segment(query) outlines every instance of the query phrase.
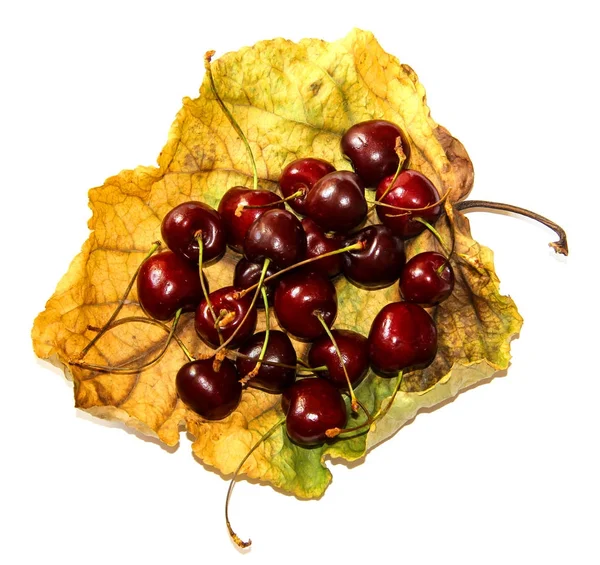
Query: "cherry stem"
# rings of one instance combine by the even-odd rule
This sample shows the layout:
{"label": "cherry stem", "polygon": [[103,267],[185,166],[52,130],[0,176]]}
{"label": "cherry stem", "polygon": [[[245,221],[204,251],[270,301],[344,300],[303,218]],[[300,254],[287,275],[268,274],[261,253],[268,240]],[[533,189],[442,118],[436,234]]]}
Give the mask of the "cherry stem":
{"label": "cherry stem", "polygon": [[343,433],[351,432],[361,430],[366,427],[370,428],[373,423],[385,416],[391,407],[400,388],[403,378],[403,372],[401,371],[398,376],[399,377],[389,401],[384,410],[380,408],[374,415],[370,415],[369,413],[363,405],[359,403],[361,407],[368,417],[366,421],[354,427],[341,429],[339,428],[332,428],[326,431],[327,437],[334,438]]}
{"label": "cherry stem", "polygon": [[103,335],[115,319],[121,310],[133,286],[141,268],[144,263],[148,259],[162,246],[160,241],[154,242],[146,256],[137,268],[117,306],[113,312],[109,319],[99,331],[77,356],[77,359],[82,359]]}
{"label": "cherry stem", "polygon": [[[298,267],[304,266],[317,260],[338,254],[348,251],[355,250],[364,249],[366,244],[361,241],[351,245],[304,260],[283,269],[265,278],[263,282],[265,284],[282,275]],[[238,292],[237,296],[242,297],[260,285],[260,280],[259,282],[243,290]]]}
{"label": "cherry stem", "polygon": [[332,343],[335,349],[344,373],[346,379],[351,400],[351,405],[352,411],[356,413],[358,410],[358,403],[345,365],[343,357],[334,337],[321,312],[316,310],[315,315],[319,320]]}
{"label": "cherry stem", "polygon": [[253,172],[253,187],[255,191],[258,187],[258,175],[257,168],[253,153],[251,149],[248,141],[242,130],[230,111],[225,105],[218,92],[216,86],[211,68],[211,60],[216,51],[212,50],[206,53],[204,58],[205,62],[205,68],[209,77],[212,91],[219,105],[231,124],[242,140],[248,153],[250,159]]}
{"label": "cherry stem", "polygon": [[236,469],[229,485],[225,503],[225,518],[227,527],[230,535],[234,542],[241,548],[247,548],[252,544],[251,540],[243,541],[233,530],[230,523],[228,509],[230,500],[235,482],[239,474],[242,467],[255,450],[273,434],[279,426],[281,426],[285,421],[285,417],[275,424],[266,432],[260,438],[250,449],[246,454]]}
{"label": "cherry stem", "polygon": [[[154,319],[141,316],[132,316],[130,317],[122,318],[112,323],[110,327],[106,329],[108,331],[118,326],[128,323],[144,323],[157,326],[161,328],[166,332],[170,334],[171,328],[162,322]],[[195,361],[195,359],[187,347],[179,337],[174,333],[173,338],[189,361]],[[96,331],[100,331],[100,329],[92,326],[88,326],[87,330]],[[127,364],[131,362],[130,360]]]}
{"label": "cherry stem", "polygon": [[559,239],[558,241],[549,243],[549,246],[553,248],[557,253],[568,256],[568,246],[566,233],[562,227],[548,219],[536,213],[526,209],[512,205],[482,200],[469,200],[455,203],[454,206],[457,210],[462,211],[472,208],[484,208],[512,213],[525,216],[541,223],[555,232]]}
{"label": "cherry stem", "polygon": [[[85,369],[101,372],[107,372],[121,374],[136,374],[150,367],[159,361],[163,357],[167,350],[169,345],[175,334],[175,330],[183,310],[179,309],[175,314],[175,318],[170,328],[166,341],[161,350],[156,357],[145,363],[135,368],[126,368],[131,362],[137,360],[137,358],[129,361],[122,365],[118,366],[105,366],[93,364],[89,364],[79,360],[69,362],[69,364],[81,367]],[[91,377],[79,379],[85,381],[97,378],[97,374]],[[110,329],[116,327],[121,323],[115,323]]]}
{"label": "cherry stem", "polygon": [[[267,360],[263,360],[261,364],[277,367],[299,371],[308,372],[312,372],[327,371],[327,366],[322,366],[314,368],[297,365],[289,365],[272,361]],[[238,351],[233,351],[229,350],[228,352],[235,358],[240,357],[246,359],[253,360],[256,358],[242,353]]]}
{"label": "cherry stem", "polygon": [[[213,352],[216,354],[222,350],[232,341],[243,326],[254,307],[265,279],[266,272],[270,263],[270,258],[265,258],[259,281],[251,288],[256,288],[256,291],[251,302],[250,306],[239,325],[232,333],[227,340],[220,344],[218,348]],[[240,298],[244,295],[238,294],[238,298]]]}
{"label": "cherry stem", "polygon": [[203,250],[204,246],[202,238],[202,231],[198,230],[195,235],[199,248],[199,272],[200,280],[202,291],[207,303],[207,305],[212,315],[215,325],[219,339],[219,343],[223,343],[223,338],[221,330],[217,322],[217,316],[214,309],[211,301],[209,295],[208,291],[205,284],[203,273]]}
{"label": "cherry stem", "polygon": [[265,335],[264,340],[258,359],[254,368],[240,380],[240,383],[245,384],[257,375],[264,360],[266,354],[270,333],[270,324],[269,307],[267,293],[264,285],[259,288],[263,299],[265,314]]}
{"label": "cherry stem", "polygon": [[250,205],[244,205],[242,209],[258,209],[270,207],[280,204],[301,196],[305,194],[306,190],[299,190],[294,193],[284,198],[271,202],[262,204]]}
{"label": "cherry stem", "polygon": [[434,226],[422,218],[420,217],[416,217],[412,219],[424,225],[436,238],[439,242],[444,251],[447,258],[451,255],[452,251],[447,248],[440,233],[436,230]]}
{"label": "cherry stem", "polygon": [[399,158],[399,163],[394,175],[391,181],[380,198],[376,200],[375,204],[371,206],[373,207],[379,203],[388,193],[392,189],[393,185],[398,177],[406,160],[406,155],[402,148],[402,138],[397,136],[396,140],[395,151]]}

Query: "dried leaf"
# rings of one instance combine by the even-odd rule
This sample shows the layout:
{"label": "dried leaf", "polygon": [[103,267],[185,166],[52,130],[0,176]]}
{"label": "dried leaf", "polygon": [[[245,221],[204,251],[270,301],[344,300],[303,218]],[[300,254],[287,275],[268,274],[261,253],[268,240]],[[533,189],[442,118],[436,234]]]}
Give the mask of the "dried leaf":
{"label": "dried leaf", "polygon": [[[433,311],[440,335],[440,353],[431,367],[407,375],[390,411],[370,431],[314,448],[301,448],[290,442],[281,427],[257,450],[243,467],[246,474],[304,498],[321,496],[332,477],[322,461],[329,456],[351,461],[363,457],[367,450],[394,433],[422,408],[434,406],[509,366],[509,342],[518,332],[522,321],[511,298],[501,296],[490,250],[478,245],[470,236],[468,221],[450,205],[469,193],[473,179],[472,165],[462,145],[431,118],[422,86],[411,68],[384,52],[370,33],[354,29],[345,39],[331,43],[312,39],[294,43],[279,38],[225,55],[212,64],[218,90],[246,135],[256,158],[261,188],[275,189],[278,176],[285,165],[298,157],[317,156],[332,162],[339,169],[350,169],[339,150],[339,138],[350,125],[366,119],[383,118],[401,125],[411,143],[411,166],[428,176],[443,194],[448,190],[447,216],[436,226],[448,242],[455,233],[457,255],[453,262],[458,281],[453,296]],[[200,199],[216,208],[222,194],[233,185],[253,185],[250,162],[244,146],[219,107],[205,77],[198,99],[185,99],[155,168],[143,167],[119,173],[88,193],[92,210],[91,234],[34,325],[32,336],[36,355],[63,366],[81,351],[110,316],[141,260],[160,233],[160,220],[173,206],[190,199]],[[238,409],[225,420],[209,423],[187,409],[177,397],[174,377],[185,358],[174,344],[158,364],[132,375],[97,373],[67,364],[69,376],[74,380],[75,405],[103,418],[117,419],[172,446],[177,443],[183,425],[195,438],[192,451],[205,463],[228,475],[262,434],[281,419],[279,397],[248,388]],[[85,358],[90,363],[114,366],[149,361],[167,339],[163,329],[138,322],[120,325],[102,337]],[[371,320],[385,303],[399,298],[396,286],[374,292],[360,290],[343,279],[337,281],[340,309],[336,326],[368,333]],[[395,381],[370,374],[356,392],[370,410],[389,400]],[[230,251],[224,259],[206,270],[213,289],[230,283],[236,256]],[[203,351],[189,314],[182,318],[177,334],[196,354]],[[426,232],[408,244],[408,255],[436,247],[436,241]],[[141,315],[134,289],[119,316]]]}

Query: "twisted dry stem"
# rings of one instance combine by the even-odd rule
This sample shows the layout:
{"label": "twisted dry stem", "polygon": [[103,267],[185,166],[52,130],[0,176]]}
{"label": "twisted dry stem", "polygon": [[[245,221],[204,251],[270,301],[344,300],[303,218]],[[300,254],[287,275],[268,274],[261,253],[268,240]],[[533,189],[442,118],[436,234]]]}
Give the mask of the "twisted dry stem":
{"label": "twisted dry stem", "polygon": [[481,200],[468,200],[466,201],[457,202],[454,206],[458,211],[464,211],[473,208],[480,208],[507,212],[525,216],[535,220],[546,226],[555,232],[560,239],[555,242],[550,242],[549,246],[553,248],[557,253],[568,256],[568,246],[566,233],[562,227],[548,219],[538,214],[527,209],[507,204]]}

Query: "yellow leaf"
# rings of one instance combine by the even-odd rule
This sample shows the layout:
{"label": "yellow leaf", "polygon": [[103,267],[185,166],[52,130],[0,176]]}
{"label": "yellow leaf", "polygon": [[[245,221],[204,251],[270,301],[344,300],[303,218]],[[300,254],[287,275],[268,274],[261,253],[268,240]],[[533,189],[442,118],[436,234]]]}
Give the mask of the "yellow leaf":
{"label": "yellow leaf", "polygon": [[[186,408],[177,396],[174,377],[185,359],[179,348],[172,344],[161,361],[132,375],[100,373],[70,364],[111,315],[151,244],[160,237],[160,221],[172,207],[189,199],[201,200],[216,208],[223,193],[234,185],[252,186],[252,168],[246,149],[220,108],[205,77],[198,99],[185,99],[155,167],[123,171],[88,193],[92,210],[91,234],[34,325],[32,336],[36,355],[66,367],[73,381],[76,405],[100,417],[117,419],[172,446],[178,442],[182,424],[196,438],[192,450],[202,461],[226,474],[233,471],[253,443],[281,418],[280,398],[248,387],[237,410],[223,421],[207,422]],[[311,39],[295,43],[281,39],[265,41],[215,60],[212,69],[220,94],[246,135],[257,163],[260,188],[276,190],[278,176],[288,162],[307,155],[326,159],[339,169],[350,169],[339,149],[340,137],[351,124],[379,117],[396,123],[406,132],[411,146],[411,166],[429,177],[441,193],[449,192],[449,202],[456,202],[470,191],[473,179],[472,165],[462,145],[431,118],[423,88],[413,70],[382,50],[371,33],[354,29],[346,38],[332,43]],[[467,220],[447,204],[447,216],[437,226],[445,238],[455,231],[458,258],[453,261],[458,280],[456,293],[433,313],[440,331],[440,354],[428,370],[408,374],[390,412],[369,433],[338,440],[317,449],[304,449],[291,443],[281,428],[266,440],[243,467],[246,474],[303,497],[320,497],[331,478],[322,461],[327,455],[355,460],[369,448],[395,432],[421,408],[435,405],[508,366],[510,341],[522,323],[512,300],[500,295],[490,252],[471,239]],[[113,366],[150,360],[166,341],[165,330],[139,321],[114,327],[90,349],[85,362]],[[371,320],[384,303],[399,299],[396,286],[374,292],[361,291],[342,279],[337,281],[340,309],[336,326],[367,332]],[[356,393],[369,408],[376,408],[390,396],[394,382],[370,374]],[[229,251],[224,259],[205,270],[213,289],[230,284],[237,255]],[[192,314],[184,314],[176,333],[196,355],[206,351],[195,334]],[[119,317],[143,315],[134,289]],[[437,244],[425,233],[408,246],[409,255]],[[300,355],[306,346],[297,344]]]}

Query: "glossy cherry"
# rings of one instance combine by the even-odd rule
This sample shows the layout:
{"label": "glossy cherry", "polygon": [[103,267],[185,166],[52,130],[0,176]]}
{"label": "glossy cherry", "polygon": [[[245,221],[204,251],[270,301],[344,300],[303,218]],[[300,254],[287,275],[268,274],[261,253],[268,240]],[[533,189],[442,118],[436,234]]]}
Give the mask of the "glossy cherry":
{"label": "glossy cherry", "polygon": [[187,201],[173,208],[165,216],[161,224],[161,232],[163,240],[172,251],[188,260],[198,264],[199,256],[199,248],[197,233],[201,232],[203,248],[203,264],[216,260],[224,254],[226,247],[226,235],[220,214],[206,203],[195,201]]}
{"label": "glossy cherry", "polygon": [[373,320],[368,338],[370,363],[375,371],[383,375],[396,375],[400,370],[423,368],[430,364],[434,359],[437,351],[437,332],[435,324],[430,315],[420,306],[406,302],[394,302],[385,305]]}
{"label": "glossy cherry", "polygon": [[[314,221],[309,218],[303,218],[301,223],[306,235],[306,248],[305,259],[313,258],[340,249],[343,243],[343,238],[339,235],[325,233]],[[342,271],[342,254],[334,255],[315,261],[306,267],[314,271],[317,271],[331,278],[336,276]]]}
{"label": "glossy cherry", "polygon": [[[255,376],[248,381],[249,386],[259,388],[268,392],[277,394],[282,392],[296,381],[296,368],[287,368],[263,363]],[[295,367],[297,362],[296,352],[289,337],[284,332],[277,330],[270,330],[269,339],[263,360],[272,363],[284,364]],[[266,333],[262,331],[255,334],[239,349],[240,353],[250,358],[238,357],[236,361],[237,370],[242,377],[251,372],[255,367],[264,343]]]}
{"label": "glossy cherry", "polygon": [[[228,190],[222,197],[219,204],[218,211],[222,218],[227,236],[227,244],[237,252],[242,252],[244,239],[249,228],[256,219],[266,211],[272,208],[284,209],[285,205],[280,201],[280,197],[273,192],[266,190],[255,190],[240,186],[236,186]],[[257,208],[249,208],[245,206],[261,206]]]}
{"label": "glossy cherry", "polygon": [[[232,286],[225,286],[209,294],[210,302],[217,317],[223,318],[219,324],[223,340],[227,340],[236,331],[236,335],[228,345],[234,349],[240,345],[253,334],[256,327],[257,319],[256,308],[251,308],[252,298],[248,295],[238,297],[236,288]],[[200,338],[208,345],[214,349],[220,345],[218,332],[215,326],[215,319],[207,300],[203,299],[200,303],[195,313],[195,329]],[[245,316],[250,311],[249,316]]]}
{"label": "glossy cherry", "polygon": [[319,273],[307,271],[289,273],[283,277],[276,289],[274,303],[274,309],[278,320],[281,327],[300,340],[312,340],[326,333],[317,315],[318,312],[330,328],[333,323],[337,314],[337,296],[335,288],[331,281],[325,276]]}
{"label": "glossy cherry", "polygon": [[418,253],[407,262],[399,281],[400,293],[405,301],[415,303],[427,307],[434,306],[446,300],[451,294],[454,288],[455,280],[453,269],[444,255],[431,251]]}
{"label": "glossy cherry", "polygon": [[317,181],[306,197],[306,215],[312,219],[326,232],[346,233],[357,227],[365,220],[367,212],[367,205],[364,193],[364,186],[357,174],[347,171],[335,171],[326,175]]}
{"label": "glossy cherry", "polygon": [[[393,179],[393,175],[382,180],[377,189],[376,199],[382,203],[404,209],[425,208],[438,202],[440,197],[438,192],[432,182],[422,174],[414,170],[404,170],[397,177],[392,188],[388,189]],[[397,235],[405,239],[414,237],[426,229],[424,224],[413,219],[418,216],[431,224],[435,223],[440,216],[443,209],[440,203],[424,210],[404,211],[376,205],[377,214],[382,223],[390,228]]]}
{"label": "glossy cherry", "polygon": [[153,255],[144,261],[139,271],[136,283],[139,302],[146,313],[154,319],[164,321],[171,319],[180,308],[185,311],[194,310],[203,298],[198,267],[169,250]]}
{"label": "glossy cherry", "polygon": [[289,438],[296,443],[305,446],[319,445],[327,440],[326,431],[333,428],[345,428],[347,421],[347,413],[345,403],[339,390],[332,384],[326,380],[314,378],[306,378],[299,381],[284,391],[282,398],[282,408],[286,416],[286,428]]}
{"label": "glossy cherry", "polygon": [[[243,256],[236,264],[234,272],[234,277],[233,284],[237,290],[243,290],[252,286],[259,282],[263,268],[263,264],[250,261]],[[273,299],[275,288],[278,282],[277,280],[272,280],[264,285],[267,295],[269,305],[273,306]],[[273,275],[277,272],[277,268],[271,263],[268,267],[265,273],[265,277],[269,277]],[[264,307],[263,302],[260,300],[256,302],[256,307],[260,309]]]}
{"label": "glossy cherry", "polygon": [[332,172],[336,169],[330,163],[321,159],[308,157],[294,160],[284,168],[279,179],[279,186],[284,197],[289,197],[299,191],[303,191],[303,195],[288,201],[293,210],[302,215],[306,215],[305,203],[308,192],[318,180],[327,174]]}
{"label": "glossy cherry", "polygon": [[396,172],[399,164],[399,158],[395,148],[397,139],[401,138],[402,149],[406,157],[405,163],[408,163],[410,155],[410,147],[403,132],[396,124],[383,120],[370,120],[355,124],[348,129],[342,137],[341,142],[342,153],[350,160],[355,171],[361,178],[367,188],[376,188],[381,179]]}
{"label": "glossy cherry", "polygon": [[364,248],[345,252],[342,256],[342,263],[344,275],[352,282],[361,288],[374,289],[383,288],[392,284],[399,278],[405,263],[405,253],[403,240],[393,234],[392,230],[382,225],[373,225],[364,228],[345,240],[345,245],[351,245],[359,241],[365,244]]}
{"label": "glossy cherry", "polygon": [[243,247],[245,257],[250,261],[262,264],[267,259],[279,269],[283,269],[301,261],[304,257],[306,246],[306,236],[301,224],[297,217],[287,210],[269,209],[256,219],[249,228],[245,237]]}
{"label": "glossy cherry", "polygon": [[348,390],[346,377],[340,359],[340,353],[351,384],[354,388],[360,383],[368,372],[369,364],[369,350],[367,337],[355,331],[335,329],[331,332],[339,350],[339,354],[329,336],[324,335],[316,339],[311,346],[308,355],[308,362],[311,367],[327,366],[327,371],[319,371],[318,376],[327,379],[340,389]]}
{"label": "glossy cherry", "polygon": [[216,420],[223,419],[236,409],[240,402],[242,391],[242,386],[239,381],[239,376],[233,363],[226,358],[221,362],[219,370],[215,372],[213,364],[214,358],[193,361],[187,363],[181,367],[176,376],[176,389],[181,400],[191,409],[204,418],[210,420]]}

